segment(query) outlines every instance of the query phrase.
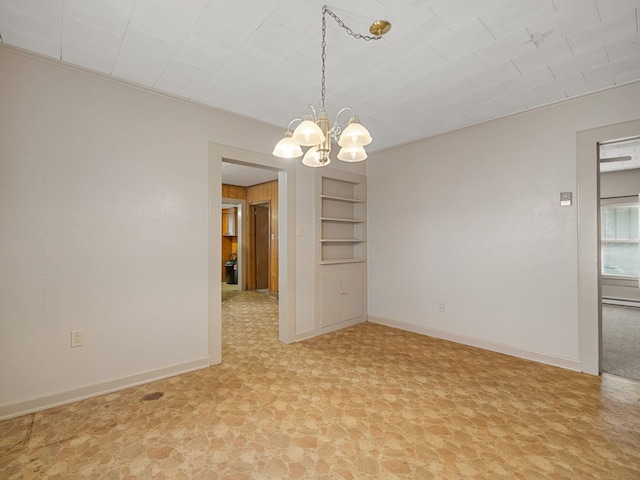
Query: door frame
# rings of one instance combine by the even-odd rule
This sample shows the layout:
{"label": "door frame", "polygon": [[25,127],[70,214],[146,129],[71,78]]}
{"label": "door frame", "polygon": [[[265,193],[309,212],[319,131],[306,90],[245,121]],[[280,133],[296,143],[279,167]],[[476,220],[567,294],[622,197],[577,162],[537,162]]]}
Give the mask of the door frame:
{"label": "door frame", "polygon": [[633,137],[640,133],[640,119],[616,124],[577,132],[576,139],[577,209],[578,213],[577,230],[577,262],[578,336],[580,367],[582,372],[597,375],[601,374],[601,300],[600,261],[600,194],[598,146],[600,142]]}
{"label": "door frame", "polygon": [[296,283],[295,272],[296,248],[295,226],[296,162],[253,151],[211,142],[208,146],[208,197],[209,201],[208,230],[208,249],[209,253],[208,272],[208,348],[210,365],[222,363],[221,290],[219,259],[221,248],[221,224],[222,178],[221,165],[222,161],[270,169],[278,171],[278,193],[279,215],[278,229],[279,245],[279,339],[284,343],[291,343],[295,342],[296,308]]}

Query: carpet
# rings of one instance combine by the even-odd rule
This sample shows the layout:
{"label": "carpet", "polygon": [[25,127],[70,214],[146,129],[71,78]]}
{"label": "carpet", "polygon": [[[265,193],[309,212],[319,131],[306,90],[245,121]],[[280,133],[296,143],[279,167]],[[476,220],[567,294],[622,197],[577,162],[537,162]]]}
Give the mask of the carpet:
{"label": "carpet", "polygon": [[602,368],[605,373],[640,381],[640,308],[606,305],[602,305]]}

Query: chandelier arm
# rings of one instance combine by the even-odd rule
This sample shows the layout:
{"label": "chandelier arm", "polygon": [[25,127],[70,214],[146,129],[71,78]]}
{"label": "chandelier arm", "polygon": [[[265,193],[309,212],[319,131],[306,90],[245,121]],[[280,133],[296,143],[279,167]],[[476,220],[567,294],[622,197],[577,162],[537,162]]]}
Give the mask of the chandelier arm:
{"label": "chandelier arm", "polygon": [[344,107],[337,113],[336,118],[336,119],[345,111],[350,111],[351,113],[351,117],[354,117],[355,115],[355,114],[354,110],[350,107]]}
{"label": "chandelier arm", "polygon": [[351,112],[350,119],[355,117],[355,111],[350,107],[344,107],[336,114],[335,121],[331,130],[331,132],[337,140],[340,135],[344,127],[349,123],[348,121],[344,122],[339,122],[339,117],[343,112],[347,111]]}
{"label": "chandelier arm", "polygon": [[[312,110],[313,114],[314,123],[315,122],[317,122],[318,118],[318,116],[315,108],[311,103],[310,105],[309,103],[308,108]],[[323,109],[324,111],[324,108]]]}
{"label": "chandelier arm", "polygon": [[287,126],[287,131],[291,131],[291,126],[296,122],[302,122],[302,120],[301,118],[297,118],[290,121],[288,127]]}

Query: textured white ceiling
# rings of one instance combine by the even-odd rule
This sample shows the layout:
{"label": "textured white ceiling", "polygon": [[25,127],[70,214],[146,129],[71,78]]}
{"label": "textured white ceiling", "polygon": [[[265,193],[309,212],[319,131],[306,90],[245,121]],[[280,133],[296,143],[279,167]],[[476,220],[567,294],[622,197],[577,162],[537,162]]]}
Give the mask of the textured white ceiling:
{"label": "textured white ceiling", "polygon": [[[366,33],[373,19],[388,19],[394,27],[382,40],[367,42],[348,36],[333,19],[327,17],[327,96],[329,112],[333,117],[342,106],[351,106],[374,137],[370,151],[386,148],[577,96],[640,80],[639,0],[345,0],[328,6],[356,32]],[[289,121],[307,112],[307,105],[320,103],[320,36],[322,0],[0,0],[0,33],[2,42],[182,97],[286,128]]]}
{"label": "textured white ceiling", "polygon": [[278,179],[278,172],[274,170],[263,168],[259,168],[246,165],[230,163],[231,162],[222,162],[222,175],[223,183],[231,185],[242,186],[246,187],[268,182]]}

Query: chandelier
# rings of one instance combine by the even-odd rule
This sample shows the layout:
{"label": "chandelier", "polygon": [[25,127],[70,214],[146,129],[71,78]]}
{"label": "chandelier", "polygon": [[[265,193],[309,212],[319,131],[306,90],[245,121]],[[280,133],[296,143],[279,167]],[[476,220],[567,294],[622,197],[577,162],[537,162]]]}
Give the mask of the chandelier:
{"label": "chandelier", "polygon": [[[322,54],[321,108],[318,113],[313,105],[308,106],[312,113],[291,121],[284,136],[276,145],[273,151],[273,155],[282,158],[297,158],[303,155],[302,147],[309,147],[303,158],[302,163],[311,167],[320,167],[329,165],[332,140],[336,141],[341,148],[337,155],[338,159],[347,162],[358,162],[364,160],[368,157],[364,147],[372,142],[372,137],[364,126],[360,123],[353,110],[349,107],[342,108],[338,113],[332,125],[326,109],[326,84],[325,71],[326,49],[326,14],[330,15],[351,37],[367,41],[378,40],[392,27],[388,21],[378,20],[371,25],[369,30],[372,36],[355,33],[334,13],[326,6],[322,6],[322,40],[321,44]],[[350,112],[349,121],[338,121],[344,112]],[[296,122],[300,122],[292,133],[291,128]]]}

